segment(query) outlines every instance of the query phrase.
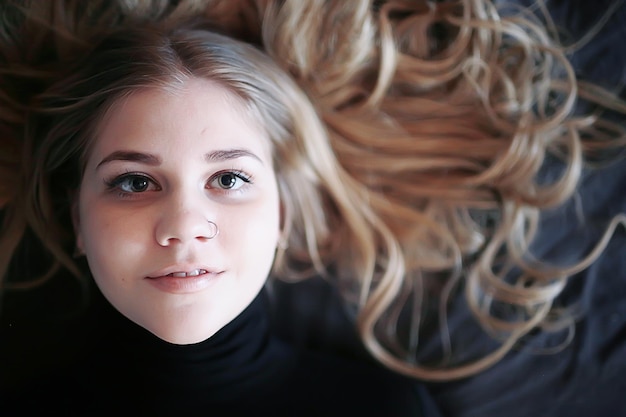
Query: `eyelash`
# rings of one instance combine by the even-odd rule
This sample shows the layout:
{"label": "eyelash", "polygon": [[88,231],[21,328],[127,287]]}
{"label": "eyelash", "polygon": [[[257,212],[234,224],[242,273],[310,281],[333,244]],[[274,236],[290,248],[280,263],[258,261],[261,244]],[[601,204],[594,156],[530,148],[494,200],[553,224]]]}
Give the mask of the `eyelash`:
{"label": "eyelash", "polygon": [[[108,180],[104,181],[108,191],[116,191],[119,198],[131,198],[138,194],[141,194],[147,191],[159,191],[162,189],[155,180],[146,174],[135,172],[128,172]],[[208,179],[206,189],[217,190],[224,193],[231,193],[240,192],[241,188],[253,183],[251,176],[240,170],[227,170],[216,173]],[[142,179],[148,182],[148,189],[152,183],[152,185],[157,187],[156,190],[130,191],[124,191],[121,187],[125,182],[134,180],[136,179]],[[231,175],[235,177],[235,181],[240,180],[245,183],[235,188],[223,188],[219,186],[214,187],[209,185],[226,175]]]}
{"label": "eyelash", "polygon": [[237,179],[243,181],[244,184],[241,185],[235,189],[229,188],[225,188],[217,187],[217,189],[220,189],[225,192],[235,192],[240,191],[241,187],[243,187],[249,184],[252,184],[252,177],[244,172],[239,170],[225,170],[227,171],[222,171],[215,174],[210,177],[207,184],[211,184],[213,182],[226,175],[233,175],[237,181]]}
{"label": "eyelash", "polygon": [[157,185],[158,189],[157,191],[161,189],[151,177],[141,173],[132,172],[128,172],[121,175],[115,177],[109,180],[104,181],[108,191],[116,191],[118,196],[122,198],[130,198],[134,196],[132,195],[139,194],[146,191],[141,191],[131,192],[123,190],[121,187],[125,182],[136,179],[144,179],[149,183],[148,188],[150,184]]}

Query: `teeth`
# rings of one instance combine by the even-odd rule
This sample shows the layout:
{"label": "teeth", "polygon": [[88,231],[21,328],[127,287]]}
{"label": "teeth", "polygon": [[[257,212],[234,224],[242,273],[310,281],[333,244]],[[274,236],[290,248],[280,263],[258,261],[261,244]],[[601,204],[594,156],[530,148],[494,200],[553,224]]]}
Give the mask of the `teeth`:
{"label": "teeth", "polygon": [[176,272],[168,274],[167,276],[175,277],[179,277],[198,276],[198,275],[207,273],[207,271],[203,269],[197,269],[188,273],[184,272]]}

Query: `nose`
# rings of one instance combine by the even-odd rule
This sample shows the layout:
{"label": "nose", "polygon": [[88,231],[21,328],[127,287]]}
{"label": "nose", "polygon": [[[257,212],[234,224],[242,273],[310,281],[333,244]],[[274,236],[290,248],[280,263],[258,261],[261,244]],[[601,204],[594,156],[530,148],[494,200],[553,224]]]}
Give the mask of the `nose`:
{"label": "nose", "polygon": [[174,244],[187,243],[195,240],[204,241],[215,238],[220,233],[216,223],[207,219],[207,213],[201,210],[183,206],[182,205],[173,210],[164,210],[155,229],[155,238],[159,245],[164,246],[170,246]]}

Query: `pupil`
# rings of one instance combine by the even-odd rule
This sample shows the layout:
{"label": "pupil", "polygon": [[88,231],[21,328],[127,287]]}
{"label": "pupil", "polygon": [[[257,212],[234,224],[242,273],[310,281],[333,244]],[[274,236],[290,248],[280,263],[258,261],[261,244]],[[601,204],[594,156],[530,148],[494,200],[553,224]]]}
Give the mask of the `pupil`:
{"label": "pupil", "polygon": [[235,185],[236,179],[234,175],[230,174],[226,174],[220,177],[220,185],[224,188],[231,188]]}
{"label": "pupil", "polygon": [[133,190],[138,191],[143,191],[147,188],[148,184],[147,180],[143,178],[136,178],[132,180],[131,186]]}

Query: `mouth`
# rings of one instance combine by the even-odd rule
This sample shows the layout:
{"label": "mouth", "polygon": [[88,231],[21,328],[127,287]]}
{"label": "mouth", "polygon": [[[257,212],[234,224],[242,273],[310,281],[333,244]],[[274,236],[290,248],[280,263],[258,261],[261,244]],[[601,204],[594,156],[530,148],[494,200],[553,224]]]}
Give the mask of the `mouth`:
{"label": "mouth", "polygon": [[193,277],[206,274],[208,273],[208,271],[203,269],[196,269],[189,272],[173,272],[163,276],[168,277],[174,277],[178,278]]}
{"label": "mouth", "polygon": [[155,271],[144,277],[147,279],[178,278],[190,278],[197,277],[209,274],[212,275],[217,275],[221,273],[221,269],[216,268],[205,265],[182,265],[174,265],[161,269]]}
{"label": "mouth", "polygon": [[174,294],[187,294],[201,291],[212,286],[219,280],[223,271],[214,271],[209,269],[199,268],[185,270],[166,270],[160,271],[150,276],[146,277],[148,282],[158,290]]}

